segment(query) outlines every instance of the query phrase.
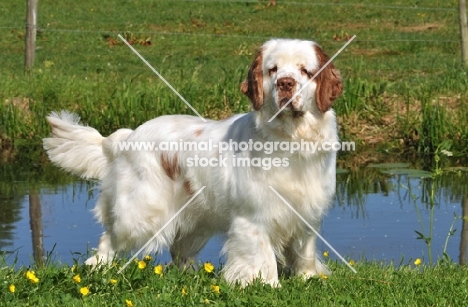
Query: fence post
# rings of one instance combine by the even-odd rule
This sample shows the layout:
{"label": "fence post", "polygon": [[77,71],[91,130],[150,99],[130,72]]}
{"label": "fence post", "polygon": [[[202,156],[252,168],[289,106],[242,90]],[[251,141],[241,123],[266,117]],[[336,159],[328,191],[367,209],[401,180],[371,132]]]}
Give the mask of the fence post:
{"label": "fence post", "polygon": [[468,67],[468,27],[467,23],[466,6],[466,0],[459,0],[459,9],[460,29],[461,37],[462,57],[463,63],[465,67]]}
{"label": "fence post", "polygon": [[34,63],[36,42],[37,22],[37,8],[38,0],[27,0],[27,19],[26,24],[25,47],[25,70],[31,70]]}

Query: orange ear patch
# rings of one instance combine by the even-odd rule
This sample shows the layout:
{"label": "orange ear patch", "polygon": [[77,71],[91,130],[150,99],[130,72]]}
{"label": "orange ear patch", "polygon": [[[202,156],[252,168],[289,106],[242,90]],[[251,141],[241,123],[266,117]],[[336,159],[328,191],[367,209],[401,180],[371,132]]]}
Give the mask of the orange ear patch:
{"label": "orange ear patch", "polygon": [[246,80],[242,82],[240,88],[243,94],[244,94],[249,98],[252,103],[254,109],[258,110],[262,107],[263,103],[263,73],[262,68],[263,56],[263,52],[261,48],[257,54],[254,60],[249,69]]}
{"label": "orange ear patch", "polygon": [[[334,100],[339,97],[343,90],[342,85],[340,72],[336,69],[333,63],[329,63],[317,76],[315,79],[317,86],[316,93],[315,93],[317,105],[321,112],[325,112],[329,110],[333,104]],[[329,58],[322,50],[319,46],[315,45],[313,46],[319,60],[319,69],[323,67],[329,60]]]}

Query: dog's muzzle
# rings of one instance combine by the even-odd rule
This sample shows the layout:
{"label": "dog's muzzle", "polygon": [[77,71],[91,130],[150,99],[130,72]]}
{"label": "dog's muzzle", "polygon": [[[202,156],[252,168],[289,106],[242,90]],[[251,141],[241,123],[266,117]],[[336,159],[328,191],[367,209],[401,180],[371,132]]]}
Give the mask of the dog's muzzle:
{"label": "dog's muzzle", "polygon": [[298,84],[294,78],[288,77],[283,77],[276,80],[279,109],[283,108],[288,102],[290,103],[287,106],[284,111],[290,109],[293,113],[294,118],[303,114],[302,110],[302,106],[299,101],[300,95],[296,96],[293,101],[290,101],[297,89]]}

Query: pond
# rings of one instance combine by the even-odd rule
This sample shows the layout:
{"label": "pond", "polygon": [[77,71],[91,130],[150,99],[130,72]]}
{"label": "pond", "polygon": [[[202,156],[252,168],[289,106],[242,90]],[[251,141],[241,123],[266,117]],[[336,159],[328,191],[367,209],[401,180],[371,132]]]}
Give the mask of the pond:
{"label": "pond", "polygon": [[[344,257],[355,261],[374,260],[397,265],[411,263],[417,258],[434,263],[448,257],[456,262],[465,263],[468,241],[468,226],[462,216],[468,216],[467,182],[468,172],[462,167],[445,169],[437,178],[427,177],[428,173],[411,171],[412,165],[407,164],[354,168],[353,171],[340,169],[337,175],[337,193],[335,201],[324,220],[321,231],[322,236]],[[99,191],[97,184],[78,180],[51,166],[30,168],[23,164],[3,165],[3,171],[0,175],[0,250],[7,264],[29,266],[36,257],[47,257],[51,262],[72,264],[75,258],[81,263],[96,245],[103,230],[95,221],[91,211],[95,205]],[[218,265],[224,261],[219,255],[223,242],[223,237],[214,237],[199,255],[199,261],[210,261]],[[322,241],[318,245],[321,251],[329,251],[330,258],[338,259]],[[162,264],[171,260],[166,251],[157,258]]]}

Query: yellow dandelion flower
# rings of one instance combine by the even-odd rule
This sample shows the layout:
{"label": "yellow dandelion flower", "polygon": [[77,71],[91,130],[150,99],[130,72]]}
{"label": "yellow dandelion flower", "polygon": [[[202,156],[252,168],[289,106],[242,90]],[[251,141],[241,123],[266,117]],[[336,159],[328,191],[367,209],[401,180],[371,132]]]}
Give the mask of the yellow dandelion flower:
{"label": "yellow dandelion flower", "polygon": [[26,278],[32,282],[33,283],[38,283],[39,281],[39,280],[35,274],[35,272],[33,271],[28,270],[26,273]]}
{"label": "yellow dandelion flower", "polygon": [[204,270],[208,273],[209,273],[213,272],[214,268],[214,267],[210,262],[206,262],[204,265]]}
{"label": "yellow dandelion flower", "polygon": [[81,289],[80,287],[80,292],[82,295],[83,296],[87,296],[90,292],[90,291],[88,287],[82,287]]}
{"label": "yellow dandelion flower", "polygon": [[418,266],[422,264],[422,260],[419,258],[418,258],[414,261],[414,265]]}
{"label": "yellow dandelion flower", "polygon": [[204,302],[204,304],[208,304],[211,302],[207,299],[205,299]]}
{"label": "yellow dandelion flower", "polygon": [[326,250],[323,254],[324,257],[327,258],[329,257],[329,252],[327,251]]}
{"label": "yellow dandelion flower", "polygon": [[16,290],[16,288],[14,284],[11,284],[9,287],[9,291],[12,293],[14,293]]}
{"label": "yellow dandelion flower", "polygon": [[146,255],[144,258],[145,261],[151,261],[152,259],[153,258],[149,255]]}
{"label": "yellow dandelion flower", "polygon": [[26,278],[30,280],[35,277],[36,277],[34,271],[32,271],[28,270],[25,275],[26,275]]}
{"label": "yellow dandelion flower", "polygon": [[80,275],[76,275],[73,277],[73,281],[77,283],[80,283],[81,282],[81,278]]}
{"label": "yellow dandelion flower", "polygon": [[134,306],[131,300],[127,300],[126,298],[125,302],[127,307],[133,307]]}
{"label": "yellow dandelion flower", "polygon": [[115,279],[110,279],[110,281],[109,282],[114,285],[117,284],[118,281]]}
{"label": "yellow dandelion flower", "polygon": [[146,263],[146,262],[142,260],[138,262],[138,268],[141,269],[145,269],[147,264]]}
{"label": "yellow dandelion flower", "polygon": [[351,259],[349,262],[350,265],[353,266],[355,265],[355,261]]}
{"label": "yellow dandelion flower", "polygon": [[154,269],[154,273],[161,276],[163,275],[163,266],[161,265],[157,265]]}
{"label": "yellow dandelion flower", "polygon": [[328,279],[328,276],[322,273],[320,273],[320,278],[326,280],[324,279]]}
{"label": "yellow dandelion flower", "polygon": [[187,286],[184,286],[181,291],[182,295],[188,295],[188,290]]}
{"label": "yellow dandelion flower", "polygon": [[220,294],[220,287],[215,285],[211,285],[211,288],[215,293]]}

